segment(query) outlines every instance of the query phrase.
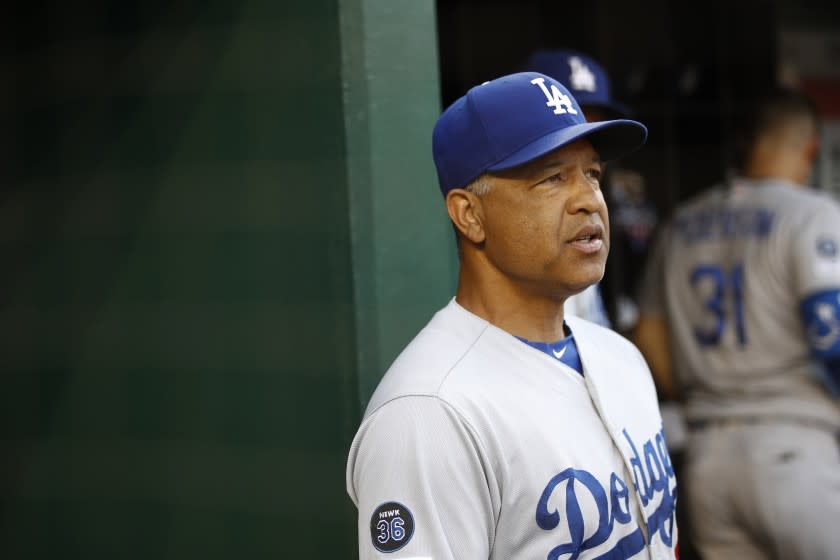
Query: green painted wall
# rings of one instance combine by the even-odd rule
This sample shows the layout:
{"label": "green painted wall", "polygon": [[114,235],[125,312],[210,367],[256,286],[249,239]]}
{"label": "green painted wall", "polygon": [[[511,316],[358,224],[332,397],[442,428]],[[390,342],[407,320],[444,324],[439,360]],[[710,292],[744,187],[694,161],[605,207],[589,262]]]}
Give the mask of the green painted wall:
{"label": "green painted wall", "polygon": [[348,169],[353,245],[361,404],[363,409],[382,373],[406,343],[453,294],[457,272],[454,237],[438,188],[431,156],[431,130],[440,111],[434,1],[343,0],[341,17],[347,131]]}
{"label": "green painted wall", "polygon": [[344,458],[370,389],[398,350],[451,292],[454,273],[451,243],[434,184],[428,139],[438,108],[433,1],[264,0],[239,2],[98,2],[84,11],[56,1],[16,8],[14,37],[4,43],[3,148],[7,156],[0,194],[0,454],[0,558],[342,558],[355,556],[354,508],[344,493]]}

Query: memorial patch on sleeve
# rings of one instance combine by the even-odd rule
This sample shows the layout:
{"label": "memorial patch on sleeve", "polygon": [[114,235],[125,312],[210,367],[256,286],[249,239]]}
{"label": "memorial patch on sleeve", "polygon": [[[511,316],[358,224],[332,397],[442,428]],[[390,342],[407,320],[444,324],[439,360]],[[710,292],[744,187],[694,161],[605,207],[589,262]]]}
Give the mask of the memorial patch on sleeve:
{"label": "memorial patch on sleeve", "polygon": [[384,503],[377,507],[372,514],[370,522],[371,539],[374,547],[381,552],[387,553],[396,551],[404,547],[410,540],[414,532],[414,520],[410,510],[400,503],[391,501]]}

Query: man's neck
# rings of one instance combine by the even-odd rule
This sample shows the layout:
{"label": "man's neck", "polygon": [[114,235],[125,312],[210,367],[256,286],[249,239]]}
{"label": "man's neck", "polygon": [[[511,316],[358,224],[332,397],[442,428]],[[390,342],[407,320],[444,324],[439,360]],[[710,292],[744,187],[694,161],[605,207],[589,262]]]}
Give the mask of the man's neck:
{"label": "man's neck", "polygon": [[801,178],[801,173],[792,166],[782,165],[778,162],[765,165],[754,165],[745,169],[745,177],[752,179],[776,179],[799,185],[803,185],[806,180]]}
{"label": "man's neck", "polygon": [[745,176],[754,179],[781,179],[799,185],[804,185],[808,179],[808,175],[812,162],[803,155],[802,151],[791,148],[785,150],[779,149],[759,149],[754,152],[744,169]]}
{"label": "man's neck", "polygon": [[473,275],[462,266],[455,300],[468,311],[486,320],[495,326],[513,335],[537,342],[552,342],[565,337],[563,325],[564,319],[563,305],[565,298],[552,298],[525,290],[502,277],[488,279],[486,275]]}

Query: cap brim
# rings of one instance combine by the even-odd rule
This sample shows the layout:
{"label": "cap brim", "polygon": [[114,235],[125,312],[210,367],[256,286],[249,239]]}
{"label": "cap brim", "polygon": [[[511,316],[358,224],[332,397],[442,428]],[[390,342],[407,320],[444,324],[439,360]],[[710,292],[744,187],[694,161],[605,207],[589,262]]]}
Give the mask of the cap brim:
{"label": "cap brim", "polygon": [[582,138],[589,139],[602,161],[610,161],[626,155],[638,149],[645,143],[647,136],[647,128],[642,124],[632,120],[620,119],[616,120],[576,124],[550,133],[530,143],[496,163],[488,167],[488,171],[499,171],[513,168],[533,160]]}

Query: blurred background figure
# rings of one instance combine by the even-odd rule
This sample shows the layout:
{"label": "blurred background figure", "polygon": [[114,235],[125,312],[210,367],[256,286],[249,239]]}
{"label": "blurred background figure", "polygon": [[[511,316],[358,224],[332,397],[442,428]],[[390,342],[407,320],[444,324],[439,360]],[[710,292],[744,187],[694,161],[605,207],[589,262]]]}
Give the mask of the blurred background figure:
{"label": "blurred background figure", "polygon": [[[640,271],[633,263],[640,267],[646,255],[649,241],[657,219],[656,212],[647,199],[644,176],[630,168],[613,168],[608,166],[601,185],[609,207],[611,228],[610,253],[604,278],[602,282],[567,300],[565,310],[570,313],[626,333],[632,328],[637,316],[636,306],[632,298]],[[531,53],[522,69],[540,72],[555,78],[570,90],[579,101],[588,121],[593,122],[630,117],[630,110],[614,98],[608,73],[595,59],[579,51],[567,49],[538,49]]]}
{"label": "blurred background figure", "polygon": [[840,475],[837,439],[840,428],[840,257],[840,206],[828,195],[806,187],[818,150],[818,116],[810,100],[792,90],[774,89],[743,105],[746,115],[737,130],[736,155],[737,175],[680,206],[658,240],[642,285],[641,314],[634,336],[666,396],[683,398],[689,433],[684,476],[679,480],[687,501],[694,540],[704,559],[836,559],[840,548]]}

